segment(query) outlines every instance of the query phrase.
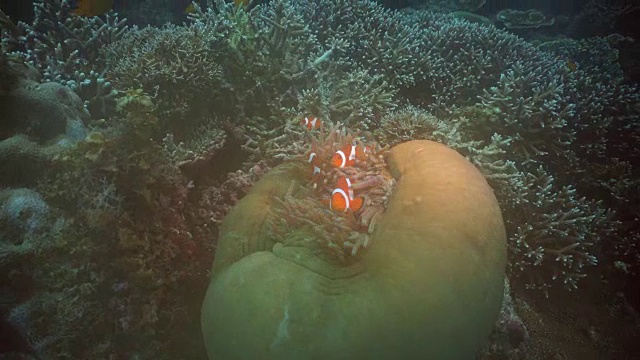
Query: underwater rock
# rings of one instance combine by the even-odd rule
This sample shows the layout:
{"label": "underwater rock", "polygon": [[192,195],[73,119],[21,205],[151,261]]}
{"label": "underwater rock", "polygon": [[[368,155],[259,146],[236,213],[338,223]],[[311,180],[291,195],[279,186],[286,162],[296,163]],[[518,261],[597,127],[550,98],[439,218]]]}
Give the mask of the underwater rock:
{"label": "underwater rock", "polygon": [[32,80],[22,79],[13,90],[0,94],[0,111],[5,119],[0,126],[0,139],[6,138],[16,134],[25,134],[43,142],[64,134],[69,138],[78,141],[84,139],[86,132],[84,124],[90,117],[81,100],[70,88],[55,82],[38,83]]}
{"label": "underwater rock", "polygon": [[[501,310],[506,262],[506,237],[501,212],[493,192],[479,171],[458,153],[441,144],[429,141],[412,141],[393,147],[387,160],[391,173],[397,182],[383,217],[371,235],[370,245],[355,261],[345,265],[318,257],[310,247],[290,246],[274,242],[266,221],[269,211],[288,190],[292,181],[303,183],[306,179],[306,168],[293,163],[281,165],[265,175],[228,215],[222,224],[210,283],[202,309],[202,329],[209,358],[218,360],[231,359],[472,359],[487,340]],[[301,232],[293,230],[291,236],[301,236]]]}
{"label": "underwater rock", "polygon": [[25,188],[19,188],[15,189],[6,189],[0,191],[0,225],[9,227],[9,232],[18,231],[25,235],[31,235],[37,231],[46,224],[50,209],[48,205],[39,193],[33,190]]}
{"label": "underwater rock", "polygon": [[0,167],[2,170],[0,173],[0,186],[23,186],[34,185],[40,178],[43,174],[48,164],[53,160],[54,156],[62,150],[66,145],[61,141],[56,144],[46,145],[41,145],[32,141],[26,135],[16,135],[4,140],[0,140]]}

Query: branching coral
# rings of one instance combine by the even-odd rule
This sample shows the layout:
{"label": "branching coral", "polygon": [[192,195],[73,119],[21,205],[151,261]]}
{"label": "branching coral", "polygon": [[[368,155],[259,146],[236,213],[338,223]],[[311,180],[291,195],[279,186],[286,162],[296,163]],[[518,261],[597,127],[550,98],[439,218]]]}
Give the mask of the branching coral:
{"label": "branching coral", "polygon": [[160,114],[173,120],[178,116],[180,120],[191,110],[205,106],[205,98],[215,97],[221,85],[221,70],[217,53],[222,34],[212,34],[197,27],[178,27],[171,24],[159,29],[150,27],[139,29],[134,29],[126,34],[121,41],[115,43],[105,49],[105,56],[110,67],[108,75],[115,85],[121,88],[139,88],[149,94],[153,94],[159,107]]}
{"label": "branching coral", "polygon": [[[480,97],[483,107],[491,109],[496,113],[493,119],[497,122],[488,126],[492,128],[501,127],[500,133],[510,138],[514,149],[519,156],[521,161],[528,162],[533,157],[539,159],[550,153],[555,157],[561,156],[576,136],[573,129],[567,124],[574,113],[573,104],[564,104],[560,90],[562,86],[558,80],[551,80],[541,73],[536,73],[520,67],[515,67],[501,76],[498,85],[485,90],[485,95]],[[548,73],[548,69],[544,69],[544,73]]]}
{"label": "branching coral", "polygon": [[606,36],[613,32],[619,17],[637,10],[639,7],[632,2],[608,3],[601,3],[594,1],[588,2],[574,18],[569,27],[567,33],[570,38],[586,38],[594,36]]}
{"label": "branching coral", "polygon": [[318,88],[308,89],[303,91],[299,100],[300,107],[304,109],[313,109],[325,119],[330,121],[335,119],[348,126],[363,130],[377,127],[381,114],[394,108],[394,99],[396,91],[380,75],[372,76],[366,71],[357,71],[346,74],[344,78],[327,73],[319,80]]}
{"label": "branching coral", "polygon": [[[34,5],[35,17],[33,24],[19,23],[9,28],[7,32],[8,36],[3,38],[3,50],[12,52],[40,70],[45,80],[59,82],[75,89],[77,87],[100,86],[106,81],[103,77],[106,65],[100,54],[100,49],[109,44],[119,39],[126,31],[125,20],[119,19],[116,14],[111,13],[101,17],[82,17],[72,14],[71,0],[55,0],[53,1],[36,1]],[[104,93],[94,92],[87,94],[86,90],[77,89],[80,95],[86,95],[83,99],[88,101],[93,100],[97,97],[106,97],[110,96],[110,90]],[[94,75],[89,74],[94,71]]]}
{"label": "branching coral", "polygon": [[405,16],[403,26],[417,26],[416,31],[420,33],[423,40],[420,46],[422,50],[421,56],[424,60],[418,69],[426,75],[414,86],[400,92],[415,103],[436,111],[440,114],[450,112],[454,107],[473,104],[485,88],[492,86],[499,80],[503,72],[522,62],[527,62],[527,69],[536,69],[534,65],[539,67],[541,54],[537,53],[534,47],[526,43],[519,38],[491,26],[471,23],[453,16],[424,12],[416,12]]}
{"label": "branching coral", "polygon": [[413,84],[416,80],[423,77],[420,64],[425,61],[419,50],[422,43],[420,32],[410,25],[403,22],[403,16],[399,13],[381,7],[373,1],[340,0],[336,1],[322,0],[314,2],[292,2],[293,7],[300,12],[308,24],[308,31],[322,44],[327,44],[338,39],[343,42],[341,49],[343,53],[337,60],[354,70],[361,68],[366,69],[374,75],[382,75],[393,86],[405,87]]}
{"label": "branching coral", "polygon": [[381,119],[379,127],[374,133],[377,139],[383,144],[393,146],[403,142],[412,140],[425,139],[450,142],[452,147],[454,140],[451,131],[455,131],[453,128],[454,124],[442,121],[426,111],[414,106],[408,106],[386,113]]}
{"label": "branching coral", "polygon": [[[597,249],[600,243],[612,234],[617,224],[611,220],[613,214],[599,202],[580,197],[573,186],[558,186],[553,178],[541,166],[535,173],[523,174],[522,181],[521,205],[514,208],[507,207],[503,211],[513,214],[507,222],[507,227],[511,234],[510,247],[513,258],[510,265],[513,272],[527,277],[528,287],[544,289],[550,287],[552,283],[545,277],[550,275],[552,281],[559,281],[569,290],[576,289],[578,281],[586,276],[583,267],[597,265]],[[539,266],[539,271],[532,270]]]}

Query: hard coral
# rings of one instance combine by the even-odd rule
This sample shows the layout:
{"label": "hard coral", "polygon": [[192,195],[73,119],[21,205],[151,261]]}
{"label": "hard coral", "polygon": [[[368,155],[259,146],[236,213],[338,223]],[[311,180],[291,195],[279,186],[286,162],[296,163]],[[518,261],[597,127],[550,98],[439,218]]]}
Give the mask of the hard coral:
{"label": "hard coral", "polygon": [[46,81],[54,81],[67,86],[76,91],[98,116],[107,111],[103,106],[98,106],[99,103],[106,104],[112,101],[113,94],[103,76],[106,65],[100,53],[100,49],[121,37],[127,28],[124,20],[118,19],[117,14],[109,13],[102,16],[85,17],[73,15],[72,0],[34,1],[35,18],[33,24],[19,23],[11,26],[11,30],[3,40],[3,48],[14,56],[20,57],[39,70]]}
{"label": "hard coral", "polygon": [[180,120],[193,108],[206,105],[206,101],[216,96],[220,89],[222,73],[218,58],[220,35],[208,32],[196,26],[182,27],[168,25],[162,28],[147,27],[142,29],[135,29],[125,34],[123,38],[104,48],[104,54],[109,67],[108,78],[119,88],[139,88],[148,94],[152,94],[160,114],[174,121]]}
{"label": "hard coral", "polygon": [[519,29],[536,28],[553,25],[555,22],[554,18],[545,16],[543,13],[538,10],[532,9],[523,11],[510,9],[502,9],[497,15],[497,19],[503,23],[508,29]]}
{"label": "hard coral", "polygon": [[0,166],[3,170],[0,174],[0,186],[23,186],[32,185],[39,181],[53,161],[54,157],[62,151],[63,147],[56,145],[52,145],[44,146],[30,140],[27,136],[21,135],[16,135],[0,141]]}
{"label": "hard coral", "polygon": [[8,189],[0,191],[0,227],[7,231],[6,234],[13,234],[17,231],[21,234],[20,238],[34,233],[41,229],[47,222],[49,213],[49,207],[40,194],[30,189],[21,188],[19,189]]}

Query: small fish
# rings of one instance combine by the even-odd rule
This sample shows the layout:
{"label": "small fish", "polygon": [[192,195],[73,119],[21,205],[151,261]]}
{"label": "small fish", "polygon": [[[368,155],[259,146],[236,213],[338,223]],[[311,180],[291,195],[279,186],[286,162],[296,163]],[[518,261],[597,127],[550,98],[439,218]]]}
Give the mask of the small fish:
{"label": "small fish", "polygon": [[300,123],[309,130],[316,129],[320,128],[322,124],[321,120],[314,116],[308,116],[304,118],[303,118]]}
{"label": "small fish", "polygon": [[102,15],[110,11],[113,7],[114,0],[75,0],[75,6],[72,12],[77,15],[80,16],[90,17]]}
{"label": "small fish", "polygon": [[578,66],[576,62],[571,59],[569,59],[566,61],[566,65],[569,71],[572,72],[576,71]]}
{"label": "small fish", "polygon": [[336,168],[340,168],[354,166],[357,160],[364,160],[369,152],[369,148],[360,145],[352,144],[353,145],[348,145],[339,150],[335,152],[331,160],[331,166]]}
{"label": "small fish", "polygon": [[313,168],[313,175],[319,174],[321,172],[321,168],[320,167],[322,162],[319,157],[315,151],[311,151],[308,156],[307,158],[307,162],[311,164]]}
{"label": "small fish", "polygon": [[337,188],[333,190],[330,202],[330,206],[331,210],[342,212],[346,212],[349,210],[355,212],[362,208],[365,200],[361,197],[355,197],[352,189],[351,188],[351,181],[346,177],[343,176],[338,179],[337,185],[336,183]]}
{"label": "small fish", "polygon": [[194,2],[190,2],[185,8],[183,12],[185,13],[183,14],[194,14],[196,12],[195,7],[193,3]]}

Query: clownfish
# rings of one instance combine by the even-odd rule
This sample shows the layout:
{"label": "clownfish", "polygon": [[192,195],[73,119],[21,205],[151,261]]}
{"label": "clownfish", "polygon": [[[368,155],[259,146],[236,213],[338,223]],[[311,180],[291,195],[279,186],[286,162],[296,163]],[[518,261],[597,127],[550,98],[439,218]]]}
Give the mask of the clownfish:
{"label": "clownfish", "polygon": [[316,153],[315,151],[311,151],[308,156],[307,158],[307,162],[311,164],[313,168],[313,175],[315,175],[321,172],[321,167],[320,169],[321,161],[319,157]]}
{"label": "clownfish", "polygon": [[331,166],[333,167],[340,168],[354,166],[357,160],[363,160],[366,156],[369,149],[360,145],[354,145],[348,145],[341,149],[336,151],[333,156],[331,160]]}
{"label": "clownfish", "polygon": [[350,210],[355,212],[362,208],[365,200],[361,197],[354,197],[354,193],[351,187],[351,183],[349,179],[343,176],[337,180],[337,188],[333,190],[329,205],[330,205],[331,210],[342,212],[346,212]]}
{"label": "clownfish", "polygon": [[305,126],[309,131],[313,129],[317,129],[321,127],[322,123],[321,120],[314,116],[306,116],[308,117],[304,117],[301,121],[301,125]]}

